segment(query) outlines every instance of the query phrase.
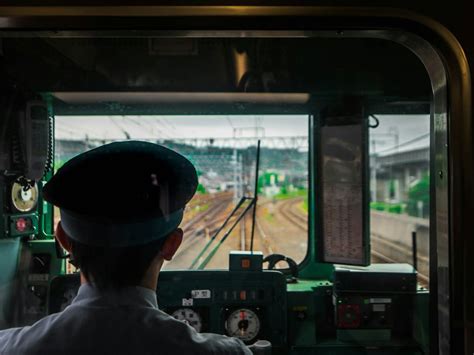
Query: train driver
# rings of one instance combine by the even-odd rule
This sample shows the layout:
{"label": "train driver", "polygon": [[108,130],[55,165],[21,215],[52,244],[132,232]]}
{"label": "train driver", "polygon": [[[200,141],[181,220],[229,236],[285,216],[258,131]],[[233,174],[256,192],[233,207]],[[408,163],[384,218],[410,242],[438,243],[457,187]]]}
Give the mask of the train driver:
{"label": "train driver", "polygon": [[0,331],[0,354],[211,354],[251,354],[250,350],[238,339],[215,334],[199,334],[190,326],[169,316],[158,308],[156,293],[158,276],[164,260],[171,260],[181,244],[184,232],[178,227],[182,219],[184,208],[197,189],[197,173],[192,164],[183,156],[160,145],[138,141],[110,143],[79,155],[68,161],[45,186],[43,192],[44,199],[58,207],[62,216],[56,230],[56,239],[70,254],[71,262],[81,270],[81,284],[78,294],[71,304],[59,313],[50,315],[29,326]]}

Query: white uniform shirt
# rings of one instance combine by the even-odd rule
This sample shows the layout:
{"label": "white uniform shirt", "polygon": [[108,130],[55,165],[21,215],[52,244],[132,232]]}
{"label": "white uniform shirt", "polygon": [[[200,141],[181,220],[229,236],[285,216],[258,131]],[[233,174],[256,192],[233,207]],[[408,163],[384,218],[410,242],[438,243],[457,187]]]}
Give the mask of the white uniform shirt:
{"label": "white uniform shirt", "polygon": [[190,326],[173,318],[158,309],[156,294],[150,289],[139,287],[133,287],[111,292],[102,292],[85,283],[80,288],[78,294],[71,304],[62,312],[45,317],[31,326],[0,331],[0,354],[10,355],[31,354],[129,354],[133,355],[144,354],[251,354],[250,350],[238,339],[215,334],[198,333]]}

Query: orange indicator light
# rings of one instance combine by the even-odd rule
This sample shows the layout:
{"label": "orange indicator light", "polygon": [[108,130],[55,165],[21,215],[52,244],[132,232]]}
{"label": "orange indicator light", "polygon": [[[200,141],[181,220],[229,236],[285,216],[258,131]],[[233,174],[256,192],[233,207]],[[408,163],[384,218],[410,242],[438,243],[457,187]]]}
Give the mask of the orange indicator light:
{"label": "orange indicator light", "polygon": [[250,263],[250,259],[247,258],[243,258],[242,260],[241,258],[241,266],[243,269],[247,269],[250,268],[251,262]]}

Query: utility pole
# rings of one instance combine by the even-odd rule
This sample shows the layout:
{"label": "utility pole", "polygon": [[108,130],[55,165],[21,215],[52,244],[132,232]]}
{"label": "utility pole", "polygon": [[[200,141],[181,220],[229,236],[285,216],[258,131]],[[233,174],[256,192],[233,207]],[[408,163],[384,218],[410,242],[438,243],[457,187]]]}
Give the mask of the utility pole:
{"label": "utility pole", "polygon": [[233,176],[234,197],[234,201],[236,201],[239,199],[238,182],[239,178],[238,169],[238,155],[237,150],[235,147],[233,150],[232,164],[234,169]]}

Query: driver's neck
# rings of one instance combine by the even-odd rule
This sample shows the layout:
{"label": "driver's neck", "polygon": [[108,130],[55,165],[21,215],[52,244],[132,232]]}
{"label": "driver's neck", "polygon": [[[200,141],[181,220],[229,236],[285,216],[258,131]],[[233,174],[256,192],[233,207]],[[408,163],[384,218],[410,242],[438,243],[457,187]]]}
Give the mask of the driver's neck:
{"label": "driver's neck", "polygon": [[[156,257],[152,262],[150,266],[145,273],[140,283],[135,286],[147,288],[155,292],[157,288],[157,283],[159,274],[164,261],[164,259],[160,257]],[[88,281],[82,272],[80,273],[81,285],[88,283]]]}

